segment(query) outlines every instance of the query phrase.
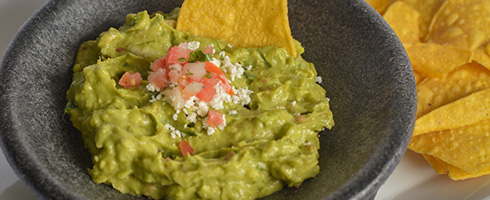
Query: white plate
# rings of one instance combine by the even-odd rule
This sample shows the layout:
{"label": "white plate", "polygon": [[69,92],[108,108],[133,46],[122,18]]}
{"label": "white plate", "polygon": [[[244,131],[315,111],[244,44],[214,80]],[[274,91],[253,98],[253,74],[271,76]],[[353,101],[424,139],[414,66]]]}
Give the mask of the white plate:
{"label": "white plate", "polygon": [[407,150],[401,161],[395,170],[384,184],[379,190],[375,200],[480,200],[485,199],[490,200],[490,176],[487,176],[460,181],[453,181],[446,175],[438,175],[424,159],[421,155],[414,153],[413,151]]}

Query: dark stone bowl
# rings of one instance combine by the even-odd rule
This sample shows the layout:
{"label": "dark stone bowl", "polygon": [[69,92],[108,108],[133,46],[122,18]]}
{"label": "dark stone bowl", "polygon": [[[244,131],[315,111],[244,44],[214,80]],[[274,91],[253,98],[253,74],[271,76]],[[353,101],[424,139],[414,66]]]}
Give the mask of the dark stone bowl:
{"label": "dark stone bowl", "polygon": [[[307,1],[289,0],[289,15],[293,36],[303,44],[306,50],[302,57],[316,65],[318,72],[324,79],[322,85],[327,91],[336,124],[332,130],[321,133],[320,175],[308,180],[298,189],[284,189],[264,199],[367,199],[373,197],[380,186],[395,168],[404,153],[413,129],[416,109],[416,90],[409,60],[399,40],[383,19],[362,0],[351,0]],[[124,22],[126,14],[143,10],[168,12],[173,8],[181,5],[182,1],[158,0],[122,0],[114,1],[72,0],[52,0],[34,14],[11,43],[2,61],[0,70],[0,128],[2,148],[8,160],[19,177],[42,199],[146,199],[120,193],[108,186],[93,183],[86,170],[91,167],[91,160],[79,133],[64,114],[65,96],[72,78],[72,67],[78,46],[84,41],[95,38],[110,27],[120,27]]]}

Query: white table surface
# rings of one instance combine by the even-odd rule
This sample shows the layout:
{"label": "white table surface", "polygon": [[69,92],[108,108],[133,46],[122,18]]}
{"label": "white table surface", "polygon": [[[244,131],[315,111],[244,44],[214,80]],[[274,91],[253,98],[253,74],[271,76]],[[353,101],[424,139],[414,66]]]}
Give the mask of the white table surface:
{"label": "white table surface", "polygon": [[[450,180],[445,176],[436,175],[420,155],[408,151],[394,172],[380,189],[375,199],[378,200],[404,200],[417,199],[421,200],[425,199],[438,200],[464,199],[473,200],[490,199],[490,176],[481,178],[455,182]],[[33,14],[35,10],[42,6],[48,0],[0,0],[0,55],[3,55],[9,43],[17,31],[28,18]],[[0,200],[32,200],[36,198],[19,179],[15,174],[5,158],[3,151],[0,155]]]}

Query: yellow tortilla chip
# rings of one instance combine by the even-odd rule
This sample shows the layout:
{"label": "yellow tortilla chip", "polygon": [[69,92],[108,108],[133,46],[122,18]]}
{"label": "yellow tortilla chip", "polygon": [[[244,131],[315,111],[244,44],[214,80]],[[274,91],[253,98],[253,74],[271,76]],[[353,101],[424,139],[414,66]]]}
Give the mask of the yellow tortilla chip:
{"label": "yellow tortilla chip", "polygon": [[218,1],[210,0],[185,0],[180,11],[176,26],[177,30],[189,32],[200,36],[214,38],[226,41],[233,46],[245,48],[250,47],[277,46],[286,48],[290,55],[297,56],[296,48],[292,37],[287,14],[288,13],[287,0],[276,0],[272,1],[254,0],[243,1],[229,0],[222,0]]}
{"label": "yellow tortilla chip", "polygon": [[485,120],[478,123],[459,128],[420,135],[412,138],[408,146],[412,150],[419,153],[433,156],[443,161],[461,169],[468,173],[476,173],[482,170],[486,167],[490,166],[490,120]]}
{"label": "yellow tortilla chip", "polygon": [[392,28],[399,38],[402,43],[415,43],[420,42],[419,37],[419,27],[418,23],[419,13],[406,3],[401,1],[398,1],[389,6],[383,17],[388,23]]}
{"label": "yellow tortilla chip", "polygon": [[403,1],[409,5],[420,13],[420,16],[418,21],[420,33],[419,31],[419,39],[424,40],[428,32],[429,27],[435,14],[439,9],[445,0],[400,0]]}
{"label": "yellow tortilla chip", "polygon": [[406,50],[414,70],[421,72],[430,77],[441,77],[455,68],[464,64],[471,62],[472,56],[472,52],[470,51],[453,47],[427,43],[419,43],[408,46]]}
{"label": "yellow tortilla chip", "polygon": [[422,73],[415,71],[413,71],[416,84],[417,85],[419,85],[426,77],[427,76]]}
{"label": "yellow tortilla chip", "polygon": [[449,45],[470,50],[476,49],[482,45],[488,43],[490,39],[490,1],[486,0],[447,0],[441,7],[436,14],[429,29],[429,33],[427,36],[427,41],[440,44]]}
{"label": "yellow tortilla chip", "polygon": [[490,87],[490,71],[481,65],[475,62],[473,62],[457,68],[453,71],[445,76],[440,78],[428,78],[417,85],[417,94],[418,98],[417,105],[417,118],[418,118],[441,106],[448,104],[473,93]]}
{"label": "yellow tortilla chip", "polygon": [[489,55],[490,49],[490,44],[489,44],[485,46],[487,47],[480,47],[473,50],[473,60],[479,63],[484,66],[488,69],[490,69],[490,53]]}
{"label": "yellow tortilla chip", "polygon": [[473,124],[490,118],[490,94],[490,89],[484,89],[457,100],[449,104],[440,107],[422,116],[416,120],[413,136],[415,136],[427,133],[457,128]]}
{"label": "yellow tortilla chip", "polygon": [[378,13],[382,15],[386,10],[391,1],[392,0],[366,0],[366,2],[372,6]]}
{"label": "yellow tortilla chip", "polygon": [[490,174],[490,166],[485,168],[480,171],[475,173],[471,173],[471,174],[466,172],[461,169],[447,163],[441,162],[445,167],[448,171],[448,176],[453,180],[463,180],[471,178],[474,178]]}
{"label": "yellow tortilla chip", "polygon": [[[434,157],[424,154],[424,157],[434,169],[438,174],[448,174],[449,178],[453,180],[461,180],[478,177],[490,174],[490,166],[486,167],[482,170],[476,173],[472,173],[472,174],[466,172],[461,169],[454,166]],[[435,168],[433,165],[431,164],[435,164]],[[443,173],[438,173],[441,172]]]}
{"label": "yellow tortilla chip", "polygon": [[432,156],[426,154],[422,154],[424,158],[431,166],[436,172],[438,174],[447,174],[447,171],[443,164],[436,158]]}

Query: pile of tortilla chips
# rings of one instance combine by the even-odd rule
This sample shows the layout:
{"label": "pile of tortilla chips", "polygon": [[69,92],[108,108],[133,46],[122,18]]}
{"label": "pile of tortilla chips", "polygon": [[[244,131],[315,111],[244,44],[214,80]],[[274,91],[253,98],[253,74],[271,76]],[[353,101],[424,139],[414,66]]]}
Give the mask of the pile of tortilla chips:
{"label": "pile of tortilla chips", "polygon": [[408,148],[421,154],[439,174],[447,174],[452,180],[460,180],[490,174],[490,40],[490,0],[366,0],[381,14],[394,30],[402,42],[412,63],[416,81],[418,99],[417,118],[413,135]]}

